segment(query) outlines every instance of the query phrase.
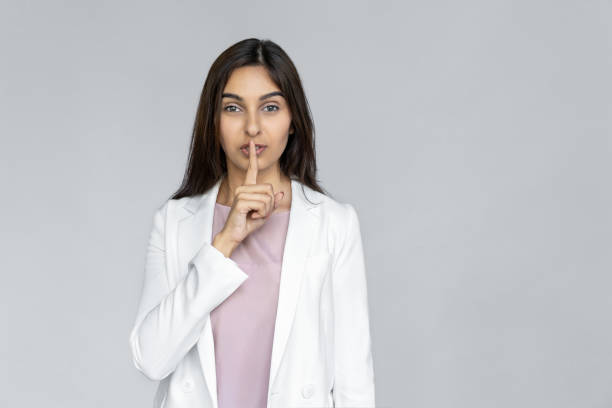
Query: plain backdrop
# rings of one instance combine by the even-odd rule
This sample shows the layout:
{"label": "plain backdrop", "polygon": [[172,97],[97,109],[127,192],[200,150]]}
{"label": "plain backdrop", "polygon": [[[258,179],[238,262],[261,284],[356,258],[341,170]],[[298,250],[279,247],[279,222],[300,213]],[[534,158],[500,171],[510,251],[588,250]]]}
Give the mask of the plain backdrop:
{"label": "plain backdrop", "polygon": [[103,408],[151,406],[157,383],[147,380],[132,364],[128,342],[142,286],[145,250],[154,212],[177,188],[183,175],[198,97],[211,62],[228,46],[247,37],[270,38],[286,50],[299,69],[315,121],[319,181],[341,201],[354,204],[360,218],[366,258],[378,408],[612,407],[612,79],[612,7],[610,1],[508,0],[206,2],[182,1],[3,1],[0,6],[0,157],[2,169],[0,324],[0,407]]}

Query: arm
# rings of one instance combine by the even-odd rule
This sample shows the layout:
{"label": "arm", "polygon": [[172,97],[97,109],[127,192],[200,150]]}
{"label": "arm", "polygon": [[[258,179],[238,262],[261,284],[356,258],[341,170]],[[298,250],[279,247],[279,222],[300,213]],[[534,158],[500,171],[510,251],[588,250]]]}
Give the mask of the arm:
{"label": "arm", "polygon": [[366,275],[359,220],[355,210],[351,204],[344,204],[348,209],[348,217],[346,223],[346,237],[338,252],[332,271],[332,279],[334,303],[334,336],[335,340],[334,355],[334,383],[332,391],[335,408],[354,407],[366,407],[373,408],[375,404],[375,390],[373,364],[369,323]]}
{"label": "arm", "polygon": [[166,204],[153,215],[153,224],[146,253],[144,282],[136,319],[129,340],[134,366],[151,380],[161,380],[173,372],[177,365],[198,340],[205,325],[208,314],[239,287],[248,277],[233,260],[227,258],[216,248],[206,242],[189,263],[186,275],[173,289],[168,286],[166,266],[165,233]]}

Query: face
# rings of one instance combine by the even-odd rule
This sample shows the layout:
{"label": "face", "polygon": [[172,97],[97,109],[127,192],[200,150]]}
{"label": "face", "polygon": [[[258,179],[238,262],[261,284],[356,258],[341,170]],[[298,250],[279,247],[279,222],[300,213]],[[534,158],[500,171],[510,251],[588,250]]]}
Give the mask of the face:
{"label": "face", "polygon": [[248,66],[235,69],[230,76],[224,89],[220,110],[219,132],[220,142],[227,158],[228,172],[237,170],[246,172],[249,164],[248,148],[249,140],[253,139],[256,144],[265,146],[261,152],[258,151],[258,167],[260,172],[264,172],[268,169],[278,165],[278,161],[288,143],[288,134],[293,132],[290,110],[285,98],[278,87],[271,79],[263,66]]}

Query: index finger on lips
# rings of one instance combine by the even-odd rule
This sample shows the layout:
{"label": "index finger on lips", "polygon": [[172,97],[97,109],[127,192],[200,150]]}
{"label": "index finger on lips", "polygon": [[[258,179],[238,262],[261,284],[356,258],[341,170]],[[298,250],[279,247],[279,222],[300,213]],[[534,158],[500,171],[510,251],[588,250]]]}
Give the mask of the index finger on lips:
{"label": "index finger on lips", "polygon": [[249,165],[246,174],[244,184],[247,185],[252,185],[256,184],[257,175],[258,171],[258,166],[255,145],[254,141],[251,139],[249,142]]}

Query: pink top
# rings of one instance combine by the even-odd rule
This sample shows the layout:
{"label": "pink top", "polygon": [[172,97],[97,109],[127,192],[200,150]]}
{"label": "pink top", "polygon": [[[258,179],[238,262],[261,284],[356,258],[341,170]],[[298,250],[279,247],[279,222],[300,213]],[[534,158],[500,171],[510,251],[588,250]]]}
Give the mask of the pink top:
{"label": "pink top", "polygon": [[[249,277],[233,293],[214,309],[210,313],[214,342],[217,382],[218,408],[265,408],[267,404],[267,394],[280,279],[281,265],[290,211],[280,211],[272,214],[264,224],[245,238],[230,256]],[[231,207],[215,203],[215,207],[211,239],[223,228]]]}

